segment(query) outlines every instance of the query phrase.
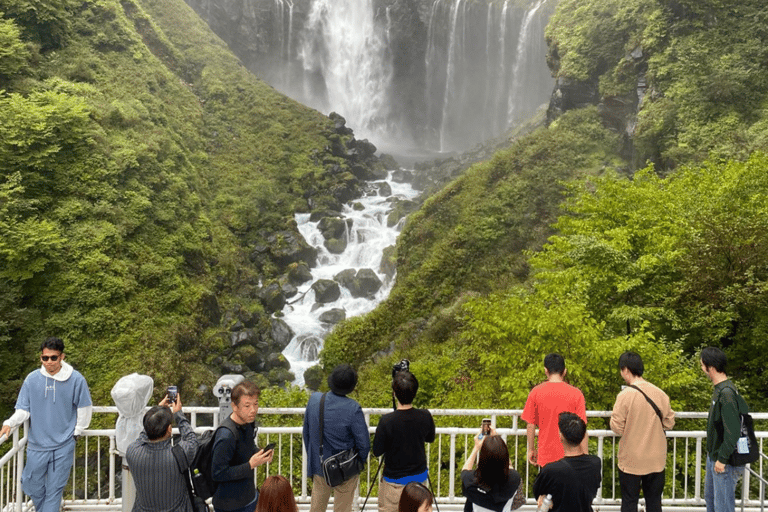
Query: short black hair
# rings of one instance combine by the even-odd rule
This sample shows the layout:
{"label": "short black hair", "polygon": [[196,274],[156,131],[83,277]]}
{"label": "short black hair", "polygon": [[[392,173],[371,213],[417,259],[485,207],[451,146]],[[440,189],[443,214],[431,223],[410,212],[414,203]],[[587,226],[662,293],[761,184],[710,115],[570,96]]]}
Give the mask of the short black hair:
{"label": "short black hair", "polygon": [[562,355],[555,353],[551,353],[546,355],[544,359],[544,365],[550,374],[558,374],[562,375],[565,370],[565,361]]}
{"label": "short black hair", "polygon": [[714,367],[718,373],[724,373],[727,365],[727,357],[723,351],[715,347],[705,347],[701,352],[701,360],[705,367]]}
{"label": "short black hair", "polygon": [[47,337],[41,344],[40,350],[41,352],[45,349],[53,350],[64,353],[64,341],[57,337]]}
{"label": "short black hair", "polygon": [[239,406],[240,400],[244,396],[249,396],[259,398],[260,394],[260,389],[257,385],[252,382],[248,380],[243,380],[235,386],[232,390],[231,395],[231,399],[234,404]]}
{"label": "short black hair", "polygon": [[633,376],[639,377],[643,375],[644,371],[644,365],[641,356],[635,352],[625,351],[619,358],[619,369],[622,370],[627,368]]}
{"label": "short black hair", "polygon": [[171,425],[173,415],[170,408],[162,406],[154,406],[144,415],[143,422],[144,430],[149,440],[153,441],[162,438],[167,432],[169,425]]}
{"label": "short black hair", "polygon": [[586,434],[586,425],[583,419],[571,412],[560,412],[558,420],[558,427],[566,443],[573,447],[579,446],[583,440]]}
{"label": "short black hair", "polygon": [[393,378],[392,385],[393,390],[398,401],[403,405],[408,405],[412,403],[417,393],[419,385],[416,377],[410,371],[398,371]]}

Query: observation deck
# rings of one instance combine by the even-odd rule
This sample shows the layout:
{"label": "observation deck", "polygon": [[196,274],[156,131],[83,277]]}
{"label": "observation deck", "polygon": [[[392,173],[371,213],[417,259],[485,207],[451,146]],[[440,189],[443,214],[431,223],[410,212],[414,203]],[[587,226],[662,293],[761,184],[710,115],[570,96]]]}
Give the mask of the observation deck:
{"label": "observation deck", "polygon": [[[523,410],[483,409],[430,409],[437,426],[437,440],[426,445],[430,479],[440,512],[457,512],[463,510],[464,499],[461,493],[460,470],[478,432],[482,418],[492,418],[498,434],[506,439],[513,464],[523,478],[527,500],[521,511],[530,512],[536,508],[531,489],[538,470],[526,461],[526,424],[519,419]],[[64,495],[63,509],[67,511],[123,511],[123,459],[116,447],[115,429],[87,429],[78,440],[72,473]],[[668,457],[663,505],[665,509],[673,508],[679,512],[705,512],[704,491],[706,424],[707,412],[677,412],[675,429],[668,432]],[[282,474],[291,482],[300,512],[309,511],[310,493],[307,472],[307,461],[302,439],[303,408],[264,408],[259,410],[257,444],[263,446],[270,442],[277,443],[273,462],[255,469],[257,486],[269,475]],[[620,508],[617,459],[619,437],[608,429],[595,428],[609,423],[610,411],[588,411],[590,452],[603,460],[603,481],[593,504],[594,511],[617,512]],[[0,447],[0,512],[21,512],[34,510],[32,503],[22,492],[20,482],[27,438],[23,428],[15,430],[11,438]],[[768,413],[752,413],[761,454],[757,462],[747,467],[742,480],[737,487],[736,505],[738,510],[753,512],[763,511],[768,468],[768,456],[762,454],[768,433]],[[375,512],[377,508],[375,477],[379,461],[369,455],[368,464],[360,477],[359,494],[353,506],[359,511],[369,490],[373,486],[365,510]],[[219,407],[183,407],[197,433],[217,426]],[[94,407],[92,425],[114,425],[118,415],[117,407]],[[379,417],[392,409],[363,409],[372,436]],[[641,498],[640,507],[644,512],[644,502]],[[332,499],[327,510],[332,510]]]}

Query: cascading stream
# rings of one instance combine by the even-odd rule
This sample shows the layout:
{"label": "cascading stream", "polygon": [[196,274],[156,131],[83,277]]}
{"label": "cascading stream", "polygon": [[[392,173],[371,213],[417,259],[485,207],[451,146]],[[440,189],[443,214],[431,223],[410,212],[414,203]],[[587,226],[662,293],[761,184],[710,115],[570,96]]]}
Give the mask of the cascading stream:
{"label": "cascading stream", "polygon": [[[384,249],[395,244],[403,221],[392,227],[387,227],[387,217],[392,208],[392,198],[413,199],[419,194],[408,184],[393,182],[391,176],[386,180],[372,183],[373,187],[382,190],[391,190],[391,195],[368,195],[354,202],[364,206],[359,210],[350,205],[345,205],[342,215],[351,225],[347,232],[347,246],[342,254],[334,254],[325,249],[323,236],[318,228],[319,222],[310,222],[308,214],[297,214],[296,219],[299,230],[309,244],[318,249],[318,265],[311,270],[312,280],[299,287],[298,294],[285,306],[283,320],[293,329],[294,337],[283,353],[288,360],[297,379],[295,383],[299,385],[304,383],[303,372],[316,363],[324,339],[333,327],[320,319],[323,314],[333,310],[343,310],[346,318],[360,315],[369,312],[388,295],[395,280],[379,271]],[[321,279],[333,280],[336,275],[348,269],[358,270],[372,269],[383,284],[371,298],[353,296],[350,290],[340,285],[341,295],[336,301],[319,304],[311,285]]]}

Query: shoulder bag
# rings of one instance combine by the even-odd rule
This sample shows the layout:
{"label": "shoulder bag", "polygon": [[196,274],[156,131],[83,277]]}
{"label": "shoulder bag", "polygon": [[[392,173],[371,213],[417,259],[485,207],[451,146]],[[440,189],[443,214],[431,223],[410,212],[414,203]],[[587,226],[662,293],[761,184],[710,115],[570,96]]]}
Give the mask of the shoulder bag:
{"label": "shoulder bag", "polygon": [[364,463],[359,457],[356,449],[354,448],[342,451],[323,460],[324,426],[324,408],[326,393],[324,393],[321,399],[320,404],[319,420],[320,426],[320,456],[325,482],[331,487],[337,486],[360,473],[364,467]]}
{"label": "shoulder bag", "polygon": [[744,399],[738,392],[734,390],[739,409],[740,421],[740,435],[733,453],[729,457],[728,464],[732,466],[743,466],[757,461],[760,455],[759,451],[759,447],[754,430],[753,420],[749,412],[743,413],[740,411],[748,411],[749,409]]}
{"label": "shoulder bag", "polygon": [[647,401],[653,408],[656,414],[659,418],[661,422],[662,428],[664,431],[663,420],[663,416],[659,408],[648,395],[637,386],[633,384],[628,386],[637,390],[644,396]]}

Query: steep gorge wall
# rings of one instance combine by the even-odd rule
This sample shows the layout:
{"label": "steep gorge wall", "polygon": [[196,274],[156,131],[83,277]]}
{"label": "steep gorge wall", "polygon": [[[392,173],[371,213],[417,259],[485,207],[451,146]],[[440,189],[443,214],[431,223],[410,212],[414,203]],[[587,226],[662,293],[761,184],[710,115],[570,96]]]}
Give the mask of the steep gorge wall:
{"label": "steep gorge wall", "polygon": [[[504,132],[511,125],[527,117],[548,100],[553,84],[545,59],[544,27],[555,6],[556,0],[513,1],[427,0],[358,0],[354,2],[318,0],[185,0],[230,47],[249,69],[286,94],[326,113],[335,110],[343,114],[358,134],[378,141],[389,139],[443,151],[460,150]],[[348,36],[367,29],[357,40]],[[372,22],[361,11],[368,8]]]}

